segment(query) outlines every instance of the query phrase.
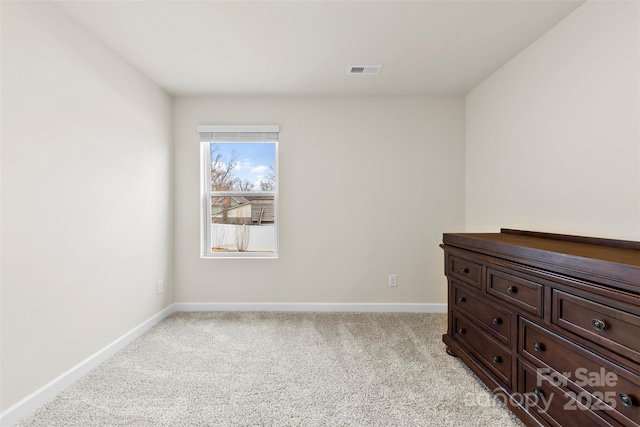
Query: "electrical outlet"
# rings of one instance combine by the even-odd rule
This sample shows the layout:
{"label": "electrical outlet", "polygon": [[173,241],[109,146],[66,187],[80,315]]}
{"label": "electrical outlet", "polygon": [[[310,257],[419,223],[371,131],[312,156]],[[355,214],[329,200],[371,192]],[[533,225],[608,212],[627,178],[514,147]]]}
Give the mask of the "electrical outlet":
{"label": "electrical outlet", "polygon": [[157,294],[159,295],[163,293],[164,289],[164,285],[163,280],[160,280],[156,282],[157,288]]}
{"label": "electrical outlet", "polygon": [[397,285],[397,275],[395,274],[390,274],[389,277],[388,281],[388,285],[391,287],[396,287]]}

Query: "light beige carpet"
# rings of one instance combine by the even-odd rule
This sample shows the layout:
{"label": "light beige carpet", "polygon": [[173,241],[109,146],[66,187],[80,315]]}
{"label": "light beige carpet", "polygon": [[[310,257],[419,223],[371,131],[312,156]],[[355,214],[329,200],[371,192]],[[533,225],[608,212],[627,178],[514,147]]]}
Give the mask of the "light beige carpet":
{"label": "light beige carpet", "polygon": [[157,427],[200,426],[465,426],[509,427],[522,425],[513,415],[490,398],[489,394],[457,359],[447,355],[440,336],[446,331],[446,316],[442,314],[272,313],[175,313],[84,377],[34,414],[20,422],[18,426],[141,426]]}

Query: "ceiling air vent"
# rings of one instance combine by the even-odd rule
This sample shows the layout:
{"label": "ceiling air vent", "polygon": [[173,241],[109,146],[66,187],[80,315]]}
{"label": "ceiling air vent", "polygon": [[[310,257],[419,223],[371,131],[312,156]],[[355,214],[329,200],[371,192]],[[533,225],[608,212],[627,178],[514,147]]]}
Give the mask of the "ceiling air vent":
{"label": "ceiling air vent", "polygon": [[347,74],[359,74],[374,75],[379,74],[382,68],[382,65],[349,65],[348,69]]}

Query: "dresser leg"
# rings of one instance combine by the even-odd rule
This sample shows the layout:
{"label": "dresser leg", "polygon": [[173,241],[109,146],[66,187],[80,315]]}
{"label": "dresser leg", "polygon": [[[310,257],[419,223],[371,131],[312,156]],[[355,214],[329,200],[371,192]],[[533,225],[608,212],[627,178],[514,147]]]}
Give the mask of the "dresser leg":
{"label": "dresser leg", "polygon": [[446,353],[451,356],[453,357],[457,357],[455,353],[448,347],[446,347]]}

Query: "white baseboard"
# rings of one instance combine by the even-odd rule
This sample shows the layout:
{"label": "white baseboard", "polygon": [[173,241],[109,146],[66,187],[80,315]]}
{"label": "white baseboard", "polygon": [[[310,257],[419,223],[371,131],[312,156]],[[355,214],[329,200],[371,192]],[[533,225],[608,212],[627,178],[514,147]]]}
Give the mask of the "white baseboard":
{"label": "white baseboard", "polygon": [[251,311],[272,312],[369,312],[376,313],[387,312],[410,313],[447,313],[447,304],[393,303],[174,303],[136,327],[99,351],[51,381],[20,401],[8,408],[0,414],[0,426],[7,427],[17,423],[23,418],[29,415],[69,386],[174,312],[215,311],[230,311],[247,312]]}
{"label": "white baseboard", "polygon": [[172,304],[122,336],[96,353],[62,374],[4,411],[0,415],[0,426],[7,427],[16,424],[24,417],[29,415],[52,398],[86,374],[154,326],[175,311],[174,305]]}
{"label": "white baseboard", "polygon": [[249,311],[272,312],[393,312],[416,313],[447,313],[447,304],[396,303],[174,303],[175,312],[206,311],[234,311],[245,312]]}

